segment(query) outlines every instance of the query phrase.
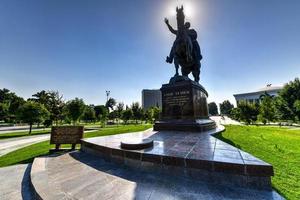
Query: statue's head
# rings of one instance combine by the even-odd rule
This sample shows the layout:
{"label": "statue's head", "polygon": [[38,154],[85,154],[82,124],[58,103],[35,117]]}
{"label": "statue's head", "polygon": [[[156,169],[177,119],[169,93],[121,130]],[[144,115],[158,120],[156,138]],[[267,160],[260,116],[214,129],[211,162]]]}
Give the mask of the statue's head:
{"label": "statue's head", "polygon": [[190,22],[186,22],[184,25],[186,29],[189,29],[190,27]]}

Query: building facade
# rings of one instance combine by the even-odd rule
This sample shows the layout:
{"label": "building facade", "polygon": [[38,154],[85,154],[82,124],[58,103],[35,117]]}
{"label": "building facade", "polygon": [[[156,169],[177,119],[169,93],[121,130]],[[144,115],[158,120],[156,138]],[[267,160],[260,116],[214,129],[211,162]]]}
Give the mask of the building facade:
{"label": "building facade", "polygon": [[260,103],[260,99],[261,95],[265,94],[266,93],[272,96],[277,96],[279,92],[282,88],[281,86],[275,86],[267,85],[267,86],[263,88],[253,92],[252,92],[237,94],[232,95],[235,97],[236,103],[238,105],[240,101],[245,101],[249,103]]}
{"label": "building facade", "polygon": [[158,106],[156,107],[160,107],[162,106],[162,102],[161,91],[158,89],[145,89],[143,90],[142,91],[142,107],[143,109],[147,109],[151,107]]}

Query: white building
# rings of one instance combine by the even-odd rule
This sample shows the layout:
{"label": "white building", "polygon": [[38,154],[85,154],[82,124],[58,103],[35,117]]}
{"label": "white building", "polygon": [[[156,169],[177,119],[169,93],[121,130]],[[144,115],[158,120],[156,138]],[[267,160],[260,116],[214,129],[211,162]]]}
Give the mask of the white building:
{"label": "white building", "polygon": [[245,101],[251,103],[258,103],[260,102],[260,98],[263,94],[267,93],[272,96],[277,96],[279,91],[284,87],[280,86],[271,86],[271,84],[268,84],[267,86],[256,91],[252,92],[243,93],[239,94],[234,94],[233,96],[235,97],[237,105],[240,101]]}
{"label": "white building", "polygon": [[147,109],[151,107],[158,106],[156,107],[160,107],[162,106],[162,102],[161,91],[158,89],[143,89],[142,92],[142,107],[143,109]]}

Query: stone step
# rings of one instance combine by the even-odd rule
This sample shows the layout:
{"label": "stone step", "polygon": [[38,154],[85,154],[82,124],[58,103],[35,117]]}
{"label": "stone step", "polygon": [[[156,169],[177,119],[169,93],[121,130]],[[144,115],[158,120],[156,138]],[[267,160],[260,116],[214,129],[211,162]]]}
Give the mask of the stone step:
{"label": "stone step", "polygon": [[[271,178],[274,174],[272,165],[265,162],[212,136],[215,134],[224,131],[224,127],[220,126],[218,128],[203,132],[173,131],[156,131],[148,130],[143,132],[122,134],[118,135],[89,138],[82,140],[81,150],[101,157],[106,160],[129,166],[137,169],[149,171],[160,171],[174,175],[183,176],[190,178],[204,180],[225,185],[229,184],[260,189],[271,189]],[[133,140],[143,140],[147,139],[155,141],[153,147],[140,150],[130,150],[122,148],[121,142],[128,139]]]}
{"label": "stone step", "polygon": [[256,190],[236,187],[215,185],[207,182],[193,180],[182,177],[165,175],[159,172],[154,172],[150,173],[130,168],[110,162],[93,155],[78,151],[74,151],[69,153],[47,157],[36,158],[33,163],[31,173],[31,180],[37,199],[49,200],[56,199],[83,199],[87,200],[96,199],[106,200],[110,199],[117,200],[145,199],[149,200],[166,199],[221,199],[281,199],[283,198],[274,191]]}
{"label": "stone step", "polygon": [[32,200],[33,198],[33,191],[31,187],[30,178],[30,174],[31,164],[20,164],[16,165],[0,168],[0,199],[3,200]]}

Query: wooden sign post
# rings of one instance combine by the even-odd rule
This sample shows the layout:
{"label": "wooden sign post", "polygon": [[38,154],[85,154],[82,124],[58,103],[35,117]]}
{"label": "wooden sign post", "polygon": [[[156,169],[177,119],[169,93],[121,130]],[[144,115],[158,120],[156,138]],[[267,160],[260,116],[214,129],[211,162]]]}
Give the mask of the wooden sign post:
{"label": "wooden sign post", "polygon": [[83,137],[84,130],[84,126],[53,126],[51,130],[51,133],[50,144],[55,144],[55,149],[53,150],[57,151],[61,150],[60,147],[61,144],[71,144],[72,146],[72,150],[75,150],[76,144],[80,144]]}

